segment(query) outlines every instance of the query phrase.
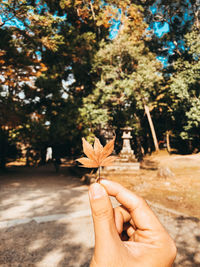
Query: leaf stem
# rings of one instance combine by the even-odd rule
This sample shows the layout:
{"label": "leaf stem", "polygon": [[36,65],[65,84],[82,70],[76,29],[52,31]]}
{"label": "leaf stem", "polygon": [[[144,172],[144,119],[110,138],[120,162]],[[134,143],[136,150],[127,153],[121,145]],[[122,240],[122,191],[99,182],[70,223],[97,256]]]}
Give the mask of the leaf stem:
{"label": "leaf stem", "polygon": [[100,169],[101,167],[99,165],[98,174],[98,181],[100,178]]}
{"label": "leaf stem", "polygon": [[98,172],[98,177],[96,179],[97,184],[100,180],[100,167],[99,165]]}

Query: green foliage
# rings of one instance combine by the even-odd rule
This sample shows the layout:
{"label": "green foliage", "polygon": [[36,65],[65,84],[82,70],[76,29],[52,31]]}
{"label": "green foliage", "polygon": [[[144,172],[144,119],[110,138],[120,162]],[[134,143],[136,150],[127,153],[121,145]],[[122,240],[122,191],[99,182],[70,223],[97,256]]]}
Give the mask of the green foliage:
{"label": "green foliage", "polygon": [[173,98],[173,102],[174,116],[175,120],[179,121],[180,129],[181,133],[180,134],[183,139],[190,139],[192,140],[200,137],[200,130],[199,132],[200,124],[200,93],[199,89],[200,83],[200,59],[199,61],[200,53],[200,38],[199,29],[194,28],[191,32],[185,35],[186,49],[185,53],[174,65],[175,72],[171,79],[170,91],[171,91]]}
{"label": "green foliage", "polygon": [[[123,126],[128,125],[137,129],[138,125],[138,117],[142,118],[144,114],[144,103],[153,103],[153,102],[160,92],[159,84],[162,80],[161,65],[156,59],[155,54],[151,53],[145,44],[144,37],[144,30],[147,26],[143,21],[142,16],[136,8],[135,11],[138,17],[134,18],[134,13],[131,9],[130,17],[132,16],[132,22],[125,22],[117,38],[111,41],[107,41],[103,40],[100,45],[100,49],[96,54],[94,58],[92,72],[96,77],[95,84],[94,82],[95,88],[92,93],[83,98],[83,107],[80,108],[80,113],[82,116],[85,124],[89,126],[92,131],[100,127],[102,128],[108,125],[116,126],[118,129]],[[131,32],[133,28],[135,32]]]}

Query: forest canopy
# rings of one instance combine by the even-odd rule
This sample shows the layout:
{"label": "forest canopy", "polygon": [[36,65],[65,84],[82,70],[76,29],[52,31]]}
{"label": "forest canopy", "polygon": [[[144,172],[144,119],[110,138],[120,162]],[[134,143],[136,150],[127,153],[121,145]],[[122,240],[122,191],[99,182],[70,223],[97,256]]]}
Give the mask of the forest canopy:
{"label": "forest canopy", "polygon": [[116,133],[120,148],[120,129],[125,126],[133,127],[133,140],[136,151],[144,153],[156,149],[155,141],[152,137],[152,130],[147,117],[147,112],[151,116],[158,144],[168,141],[168,149],[173,148],[182,153],[190,153],[200,149],[200,2],[191,0],[174,1],[168,0],[145,1],[117,0],[102,1],[80,0],[30,0],[0,0],[0,7],[0,157],[1,168],[5,167],[6,161],[20,156],[19,145],[32,149],[42,162],[47,147],[51,146],[55,151],[59,151],[59,156],[74,156],[80,153],[82,136],[89,138],[95,135],[102,138],[106,130],[110,129]]}

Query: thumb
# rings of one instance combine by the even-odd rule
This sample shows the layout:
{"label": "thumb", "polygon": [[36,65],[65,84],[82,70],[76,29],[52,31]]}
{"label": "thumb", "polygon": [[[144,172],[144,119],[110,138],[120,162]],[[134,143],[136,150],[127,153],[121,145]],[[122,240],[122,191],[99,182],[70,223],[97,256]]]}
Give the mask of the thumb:
{"label": "thumb", "polygon": [[114,242],[116,243],[117,239],[120,240],[117,231],[115,224],[114,217],[113,208],[111,202],[107,193],[103,186],[98,183],[95,183],[90,186],[89,190],[89,194],[90,202],[92,213],[94,225],[95,237],[95,245],[96,249],[100,249],[108,247]]}

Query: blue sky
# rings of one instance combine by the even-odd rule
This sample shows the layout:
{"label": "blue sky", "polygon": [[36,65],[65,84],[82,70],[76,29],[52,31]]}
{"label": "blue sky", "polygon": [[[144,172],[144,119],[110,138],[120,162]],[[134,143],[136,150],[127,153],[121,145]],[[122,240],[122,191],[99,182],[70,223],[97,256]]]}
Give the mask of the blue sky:
{"label": "blue sky", "polygon": [[[154,32],[159,38],[163,36],[165,33],[169,32],[169,25],[167,22],[163,23],[159,22],[155,22],[152,24],[152,28]],[[113,19],[111,28],[110,29],[110,33],[109,35],[110,39],[113,39],[117,37],[118,31],[120,27],[121,23],[120,22],[120,15],[118,21]],[[9,20],[5,23],[4,27],[15,26],[23,30],[26,28],[24,24],[19,20],[16,18],[11,19],[13,20]],[[167,58],[163,57],[157,57],[163,64],[165,67],[167,63]],[[173,46],[170,42],[168,43],[169,47],[169,53],[173,53]],[[6,19],[6,17],[2,14],[0,14],[0,19],[3,21],[7,20]],[[151,8],[151,12],[154,14],[156,11],[156,7],[152,6]],[[46,7],[39,5],[37,7],[38,10],[36,11],[40,12],[41,9]],[[66,17],[67,16],[63,16],[62,19],[65,19]],[[30,9],[29,12],[33,12],[34,11]],[[28,24],[29,22],[27,19],[26,23]],[[55,17],[57,17],[57,14],[55,14]],[[0,10],[1,12],[1,7]]]}
{"label": "blue sky", "polygon": [[[158,36],[160,39],[165,33],[169,32],[169,24],[167,22],[163,23],[158,22],[154,22],[153,25],[153,30],[156,36]],[[111,25],[110,31],[109,38],[112,39],[116,38],[121,24],[120,20],[117,21],[115,20],[112,21],[112,27]],[[162,56],[158,56],[157,59],[164,65],[162,66],[167,66],[168,60],[167,58]],[[169,45],[168,49],[169,53],[173,53],[173,51],[174,47],[172,43],[169,42],[168,45]],[[149,31],[152,28],[148,28]]]}

